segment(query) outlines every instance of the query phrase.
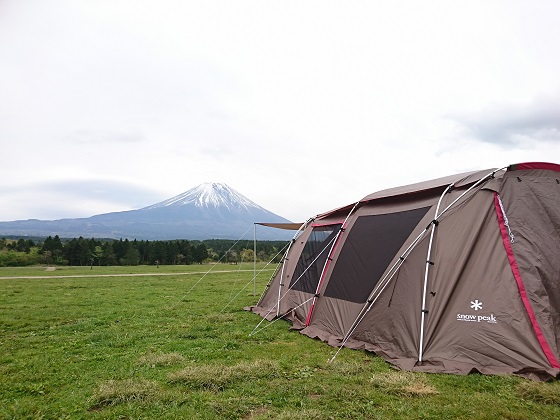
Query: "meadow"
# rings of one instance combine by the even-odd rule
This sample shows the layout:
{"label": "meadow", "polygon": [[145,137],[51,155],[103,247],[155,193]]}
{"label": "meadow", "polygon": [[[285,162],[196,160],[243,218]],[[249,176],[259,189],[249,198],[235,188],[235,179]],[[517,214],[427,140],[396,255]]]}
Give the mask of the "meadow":
{"label": "meadow", "polygon": [[262,269],[256,280],[257,297],[253,291],[253,263],[215,266],[208,274],[209,265],[114,267],[64,267],[48,272],[45,267],[0,268],[0,418],[77,418],[300,419],[495,419],[560,418],[560,382],[538,383],[515,377],[474,375],[464,376],[412,373],[396,370],[377,356],[366,352],[343,349],[333,363],[328,363],[336,349],[291,330],[287,322],[262,323],[263,329],[253,333],[262,318],[242,309],[256,302],[272,273],[271,268]]}

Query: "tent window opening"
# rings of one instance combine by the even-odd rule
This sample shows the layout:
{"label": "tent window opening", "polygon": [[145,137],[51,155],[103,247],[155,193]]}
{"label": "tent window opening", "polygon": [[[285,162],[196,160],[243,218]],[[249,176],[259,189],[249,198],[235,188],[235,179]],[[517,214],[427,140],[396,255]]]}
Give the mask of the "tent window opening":
{"label": "tent window opening", "polygon": [[340,230],[341,224],[318,226],[313,229],[306,243],[296,266],[290,285],[291,289],[314,294],[316,289],[331,246],[334,239]]}
{"label": "tent window opening", "polygon": [[371,292],[399,250],[415,228],[431,207],[425,207],[407,211],[385,214],[359,217],[352,228],[338,258],[324,295],[330,297],[358,303],[365,303]]}

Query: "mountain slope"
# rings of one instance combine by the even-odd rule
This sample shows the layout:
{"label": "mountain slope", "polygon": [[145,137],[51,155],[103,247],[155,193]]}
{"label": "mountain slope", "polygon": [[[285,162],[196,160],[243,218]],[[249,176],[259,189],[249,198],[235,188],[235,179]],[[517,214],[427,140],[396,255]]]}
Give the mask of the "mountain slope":
{"label": "mountain slope", "polygon": [[196,187],[181,194],[161,202],[144,208],[143,210],[148,210],[166,207],[177,206],[183,206],[193,204],[199,208],[225,208],[236,211],[242,211],[243,208],[249,212],[255,209],[266,212],[266,210],[237,192],[225,184],[219,183],[204,183]]}
{"label": "mountain slope", "polygon": [[[263,208],[226,185],[219,183],[205,183],[172,198],[138,210],[108,213],[93,216],[88,218],[64,219],[51,221],[31,220],[0,222],[0,235],[14,235],[45,236],[57,234],[62,237],[76,237],[121,238],[155,240],[188,239],[238,239],[242,237],[248,238],[252,236],[253,222],[275,222],[280,223],[289,221]],[[262,228],[258,235],[260,239],[290,239],[291,232]]]}

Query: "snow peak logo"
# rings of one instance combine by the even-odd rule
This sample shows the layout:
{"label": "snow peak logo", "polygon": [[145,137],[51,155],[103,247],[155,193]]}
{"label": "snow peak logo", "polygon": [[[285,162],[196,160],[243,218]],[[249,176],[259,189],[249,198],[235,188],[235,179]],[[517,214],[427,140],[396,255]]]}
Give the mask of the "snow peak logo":
{"label": "snow peak logo", "polygon": [[[485,322],[495,324],[497,323],[497,320],[493,314],[488,315],[468,314],[463,314],[457,313],[457,321],[474,322],[480,323],[481,322]],[[476,312],[483,309],[483,303],[477,299],[470,302],[470,308]]]}

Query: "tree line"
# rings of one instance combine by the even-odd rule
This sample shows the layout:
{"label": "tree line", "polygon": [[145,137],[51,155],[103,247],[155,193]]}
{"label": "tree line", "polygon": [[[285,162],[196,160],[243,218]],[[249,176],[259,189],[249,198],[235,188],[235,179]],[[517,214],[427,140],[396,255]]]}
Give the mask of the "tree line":
{"label": "tree line", "polygon": [[[25,266],[38,264],[79,266],[96,265],[102,266],[123,265],[185,265],[208,262],[222,262],[235,263],[253,261],[255,257],[253,241],[213,240],[196,241],[182,240],[154,241],[121,239],[117,240],[108,239],[82,238],[62,239],[56,235],[41,239],[20,238],[16,239],[0,238],[0,266]],[[262,261],[279,260],[281,251],[286,245],[286,241],[262,241],[257,243],[257,260]]]}

